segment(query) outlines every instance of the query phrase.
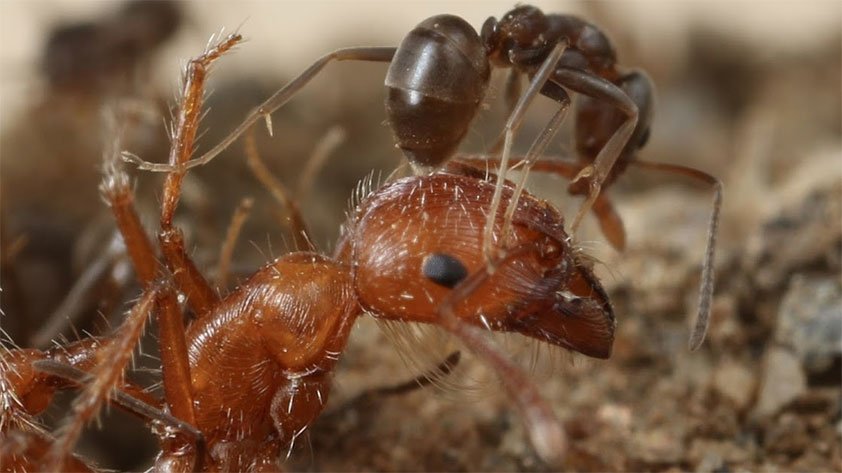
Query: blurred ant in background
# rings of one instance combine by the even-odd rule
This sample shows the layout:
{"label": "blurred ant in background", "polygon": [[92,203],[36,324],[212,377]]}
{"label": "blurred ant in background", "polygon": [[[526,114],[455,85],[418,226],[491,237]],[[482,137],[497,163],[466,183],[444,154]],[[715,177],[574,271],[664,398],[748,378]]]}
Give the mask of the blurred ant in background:
{"label": "blurred ant in background", "polygon": [[50,88],[66,92],[83,92],[100,94],[120,84],[132,83],[150,55],[175,34],[183,20],[181,6],[175,1],[143,1],[135,0],[124,3],[115,13],[95,20],[59,25],[51,32],[46,43],[41,61],[41,68]]}
{"label": "blurred ant in background", "polygon": [[124,140],[139,152],[159,153],[166,149],[166,136],[160,126],[165,102],[149,86],[154,56],[177,32],[184,20],[181,4],[171,1],[131,1],[113,5],[113,11],[96,18],[56,24],[49,33],[38,61],[44,87],[26,96],[33,99],[12,123],[5,123],[2,138],[3,158],[0,164],[3,224],[0,236],[3,296],[2,307],[6,314],[3,326],[12,338],[31,346],[46,347],[72,325],[81,330],[87,328],[98,309],[108,316],[119,302],[120,288],[127,282],[114,267],[126,252],[102,215],[96,190],[98,161],[102,153],[101,115],[103,106],[117,101],[135,111],[130,135]]}

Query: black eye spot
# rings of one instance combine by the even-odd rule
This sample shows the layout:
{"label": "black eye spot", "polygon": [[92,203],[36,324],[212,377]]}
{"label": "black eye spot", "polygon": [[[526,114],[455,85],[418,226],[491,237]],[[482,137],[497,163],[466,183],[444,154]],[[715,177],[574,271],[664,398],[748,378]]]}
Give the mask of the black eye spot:
{"label": "black eye spot", "polygon": [[432,253],[425,258],[423,262],[422,271],[424,276],[439,285],[449,288],[453,288],[461,281],[467,277],[467,269],[459,260],[452,256],[442,253]]}

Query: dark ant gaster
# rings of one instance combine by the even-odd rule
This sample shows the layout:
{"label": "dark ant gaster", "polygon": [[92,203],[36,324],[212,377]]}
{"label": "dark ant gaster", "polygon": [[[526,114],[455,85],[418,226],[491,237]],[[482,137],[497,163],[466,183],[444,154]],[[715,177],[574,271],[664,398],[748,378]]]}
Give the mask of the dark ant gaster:
{"label": "dark ant gaster", "polygon": [[[435,324],[451,334],[492,368],[520,413],[536,452],[550,464],[559,464],[567,448],[566,436],[553,411],[523,371],[488,337],[486,330],[521,333],[531,338],[599,358],[611,356],[615,324],[612,307],[586,256],[571,247],[562,216],[555,208],[523,191],[523,178],[516,184],[481,170],[468,159],[446,162],[465,132],[453,133],[449,145],[401,138],[401,128],[415,122],[419,135],[436,136],[442,130],[429,121],[438,113],[442,122],[469,125],[471,117],[445,112],[454,97],[478,105],[488,79],[489,60],[507,63],[533,79],[516,104],[504,130],[503,156],[495,165],[505,174],[512,137],[531,99],[540,92],[558,100],[562,106],[522,160],[524,168],[536,164],[570,104],[564,86],[608,103],[590,106],[591,116],[616,119],[615,109],[626,115],[617,131],[593,135],[607,138],[603,150],[577,173],[573,190],[583,185],[588,196],[580,214],[600,199],[599,189],[618,157],[630,163],[640,141],[624,147],[634,133],[648,100],[622,90],[648,81],[641,73],[626,80],[614,70],[611,46],[595,28],[571,17],[544,15],[530,7],[518,7],[498,23],[489,19],[480,37],[464,21],[452,16],[436,16],[415,28],[400,48],[351,48],[328,54],[256,110],[229,138],[203,158],[188,162],[194,145],[205,76],[211,63],[240,40],[232,35],[190,63],[168,165],[153,168],[167,171],[158,236],[165,272],[135,213],[130,181],[114,162],[107,163],[102,194],[112,209],[145,292],[124,323],[110,338],[83,340],[52,351],[16,350],[3,356],[0,390],[12,411],[4,413],[3,425],[26,431],[26,417],[43,409],[55,389],[91,378],[56,442],[46,453],[49,470],[75,462],[70,455],[79,431],[115,386],[114,402],[154,422],[163,446],[156,466],[179,471],[204,469],[245,471],[272,468],[279,452],[323,411],[332,371],[356,317],[365,311],[380,319]],[[439,171],[393,181],[363,198],[347,221],[332,258],[312,251],[290,253],[264,266],[234,292],[221,297],[209,285],[188,256],[180,230],[171,224],[187,168],[206,162],[261,117],[267,117],[333,59],[386,61],[420,67],[418,74],[389,73],[390,78],[408,87],[390,94],[388,109],[399,141],[416,168],[435,167]],[[160,401],[120,377],[149,311],[158,317],[165,401]],[[479,71],[475,96],[452,92],[465,85],[460,75]],[[462,54],[470,67],[436,68],[449,52]],[[175,294],[184,294],[195,320],[185,329]],[[406,60],[425,37],[430,55]],[[33,434],[31,442],[43,454],[43,437]],[[580,126],[602,123],[579,115]],[[496,209],[507,202],[505,215]]]}

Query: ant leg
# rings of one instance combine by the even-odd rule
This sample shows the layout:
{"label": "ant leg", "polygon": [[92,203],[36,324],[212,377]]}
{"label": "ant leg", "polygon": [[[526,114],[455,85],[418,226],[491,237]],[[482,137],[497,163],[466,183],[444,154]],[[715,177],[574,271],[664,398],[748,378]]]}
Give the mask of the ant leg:
{"label": "ant leg", "polygon": [[97,353],[98,362],[91,372],[92,382],[85,387],[84,391],[72,404],[71,413],[58,429],[59,433],[55,443],[47,455],[45,471],[59,471],[60,467],[73,450],[84,427],[97,411],[114,387],[119,384],[125,368],[134,350],[160,290],[156,287],[150,287],[138,303],[134,306],[117,332]]}
{"label": "ant leg", "polygon": [[502,232],[505,239],[509,233],[516,208],[528,177],[529,172],[539,157],[543,154],[552,138],[554,137],[566,115],[570,105],[570,98],[563,88],[548,81],[543,89],[543,93],[560,104],[559,108],[533,143],[521,162],[523,166],[520,177],[506,210]]}
{"label": "ant leg", "polygon": [[206,164],[229,146],[261,118],[265,119],[271,135],[271,114],[284,105],[319,73],[330,62],[341,61],[391,62],[396,50],[396,47],[355,47],[336,50],[318,59],[302,73],[256,108],[252,110],[238,127],[212,149],[200,157],[179,165],[154,163],[147,162],[129,154],[125,154],[123,158],[138,165],[139,169],[147,170],[155,172],[171,172],[177,167],[182,170]]}
{"label": "ant leg", "polygon": [[504,145],[499,168],[499,172],[484,232],[483,245],[483,251],[487,264],[491,269],[493,231],[497,212],[499,208],[510,157],[514,133],[519,127],[527,109],[531,102],[541,91],[545,84],[552,75],[556,65],[567,46],[566,41],[561,41],[554,47],[533,78],[528,88],[520,98],[504,127]]}
{"label": "ant leg", "polygon": [[[516,68],[512,67],[507,76],[504,91],[504,102],[506,106],[506,116],[510,116],[513,112],[521,93],[521,75]],[[499,153],[504,144],[505,134],[501,132],[487,151],[488,155],[495,155]]]}
{"label": "ant leg", "polygon": [[516,68],[512,67],[509,71],[506,81],[504,94],[504,98],[507,109],[507,115],[511,115],[517,103],[521,93],[521,88],[520,83],[521,73]]}
{"label": "ant leg", "polygon": [[298,179],[299,183],[295,193],[298,200],[306,200],[312,188],[316,176],[332,153],[345,141],[347,133],[340,125],[333,125],[320,140],[309,157],[305,166]]}
{"label": "ant leg", "polygon": [[[16,429],[0,432],[0,463],[4,471],[15,472],[39,471],[39,464],[55,441],[54,437],[38,428],[31,429]],[[60,471],[85,472],[92,472],[99,471],[74,454],[67,457],[60,466]]]}
{"label": "ant leg", "polygon": [[84,308],[97,286],[109,277],[110,272],[113,278],[115,265],[122,265],[125,257],[125,248],[119,234],[115,233],[108,243],[106,249],[98,254],[79,276],[74,284],[58,306],[30,339],[29,346],[44,348],[49,346],[51,342],[69,326],[75,326],[82,316]]}
{"label": "ant leg", "polygon": [[614,106],[626,115],[627,119],[623,123],[614,133],[598,154],[593,163],[582,169],[572,182],[574,184],[582,179],[588,179],[589,188],[588,195],[576,215],[571,226],[571,233],[575,233],[583,217],[591,208],[600,192],[603,183],[607,177],[635,129],[639,115],[638,107],[635,103],[621,88],[602,78],[582,71],[566,68],[559,68],[554,72],[553,81],[561,85],[588,96],[604,100]]}
{"label": "ant leg", "polygon": [[186,69],[180,106],[174,130],[169,162],[176,170],[168,173],[164,184],[158,238],[164,258],[179,288],[185,295],[198,317],[205,316],[220,300],[190,258],[186,251],[181,230],[173,227],[172,221],[181,193],[182,183],[187,171],[181,166],[188,161],[193,151],[204,97],[204,86],[211,64],[243,39],[238,35],[231,35],[207,50],[205,53],[189,62]]}
{"label": "ant leg", "polygon": [[[444,299],[438,309],[440,326],[458,338],[465,346],[482,359],[494,370],[510,399],[514,401],[522,416],[532,444],[537,454],[551,466],[558,466],[567,449],[567,435],[552,409],[542,397],[537,388],[519,366],[510,359],[505,354],[487,335],[483,330],[461,321],[455,314],[455,308],[458,303],[465,299],[492,275],[487,265],[460,282]],[[498,267],[530,251],[535,251],[535,244],[526,244],[512,249],[504,256],[493,262],[494,267]]]}
{"label": "ant leg", "polygon": [[227,280],[231,261],[235,245],[239,237],[242,227],[250,212],[255,200],[249,197],[245,197],[240,202],[231,218],[223,245],[220,250],[217,273],[215,282],[217,287],[224,288],[227,286]]}
{"label": "ant leg", "polygon": [[708,184],[714,189],[713,209],[708,226],[706,249],[703,263],[699,294],[698,310],[688,344],[690,350],[694,351],[700,347],[705,337],[708,328],[714,284],[714,266],[715,248],[722,198],[723,184],[718,178],[696,169],[678,165],[637,160],[632,160],[631,163],[642,168],[675,173],[696,179]]}
{"label": "ant leg", "polygon": [[307,161],[307,165],[301,174],[297,191],[297,199],[292,197],[288,189],[275,177],[264,163],[257,149],[254,129],[250,129],[246,134],[245,141],[245,149],[248,165],[254,175],[270,193],[284,211],[285,226],[291,227],[296,249],[304,251],[316,251],[315,244],[311,236],[299,207],[297,201],[304,198],[312,186],[313,179],[333,150],[345,140],[345,132],[341,127],[333,126],[322,138]]}
{"label": "ant leg", "polygon": [[[189,423],[194,423],[192,389],[183,318],[172,288],[162,288],[156,301],[165,395],[172,412],[177,417]],[[169,173],[165,181],[161,213],[159,239],[162,252],[175,281],[186,296],[197,315],[205,315],[218,300],[185,251],[181,231],[171,225],[186,170]],[[100,191],[112,209],[139,278],[147,287],[151,286],[159,270],[152,245],[145,233],[133,205],[133,196],[126,174],[118,168],[116,160],[112,159],[105,164],[105,177]],[[177,164],[185,162],[193,149],[202,102],[205,78],[210,64],[241,40],[240,35],[232,35],[223,40],[200,57],[190,61],[185,78],[182,100],[170,155],[170,163]]]}
{"label": "ant leg", "polygon": [[380,399],[390,396],[399,396],[418,389],[423,388],[435,383],[435,379],[449,375],[460,361],[461,357],[461,352],[455,351],[448,356],[437,366],[433,369],[418,376],[410,380],[389,386],[382,386],[375,388],[365,390],[342,404],[336,408],[320,416],[321,418],[330,417],[336,418],[351,409],[359,408],[362,406],[368,406]]}
{"label": "ant leg", "polygon": [[[162,288],[157,302],[158,306],[159,337],[161,346],[162,367],[166,397],[175,416],[192,423],[194,419],[186,343],[184,339],[184,322],[174,293],[171,288]],[[134,197],[127,175],[117,167],[115,161],[106,162],[104,179],[99,190],[106,202],[111,208],[136,272],[138,278],[145,287],[153,284],[158,273],[158,264],[152,244],[147,236],[134,207]]]}
{"label": "ant leg", "polygon": [[[160,409],[157,402],[144,391],[132,384],[125,383],[118,388],[114,388],[110,394],[110,401],[147,422],[156,422],[177,429],[182,433],[191,437],[196,445],[197,457],[202,458],[205,446],[205,440],[203,434],[193,426],[179,419]],[[90,386],[95,380],[91,374],[72,365],[49,359],[32,362],[32,366],[39,371],[49,374],[53,377],[69,381],[78,386]]]}
{"label": "ant leg", "polygon": [[261,159],[257,149],[254,129],[247,131],[245,142],[245,149],[248,165],[253,174],[270,193],[284,211],[286,215],[286,221],[284,226],[288,226],[292,231],[296,249],[304,251],[308,250],[315,251],[315,246],[297,203],[291,196],[286,187],[270,172]]}

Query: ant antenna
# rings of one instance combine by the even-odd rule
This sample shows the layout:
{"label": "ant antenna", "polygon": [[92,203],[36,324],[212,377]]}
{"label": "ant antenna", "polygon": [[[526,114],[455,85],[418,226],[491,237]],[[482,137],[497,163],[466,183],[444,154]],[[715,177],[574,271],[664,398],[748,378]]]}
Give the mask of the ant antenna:
{"label": "ant antenna", "polygon": [[690,350],[695,351],[700,347],[705,338],[709,322],[714,285],[714,268],[715,246],[722,200],[723,184],[718,178],[697,169],[679,165],[637,160],[632,160],[630,163],[642,168],[673,173],[689,177],[709,184],[714,189],[713,209],[708,226],[707,243],[703,263],[699,294],[698,310],[688,344]]}

